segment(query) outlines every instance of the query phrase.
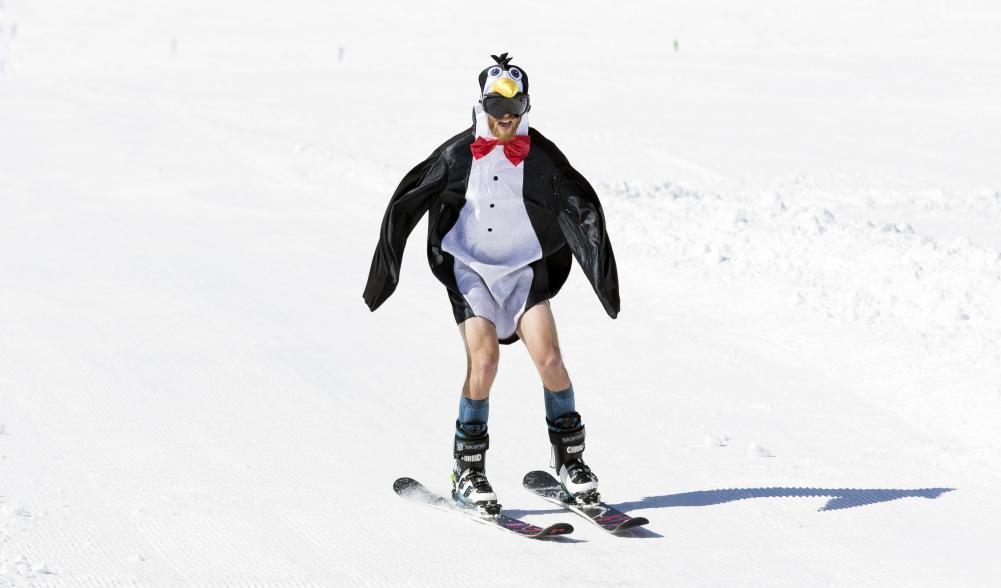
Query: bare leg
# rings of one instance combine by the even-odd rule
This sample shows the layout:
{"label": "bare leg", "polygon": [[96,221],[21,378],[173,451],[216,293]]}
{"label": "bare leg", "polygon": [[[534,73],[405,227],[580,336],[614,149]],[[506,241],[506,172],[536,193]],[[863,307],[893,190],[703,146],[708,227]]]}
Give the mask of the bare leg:
{"label": "bare leg", "polygon": [[575,407],[571,382],[561,356],[554,318],[548,302],[532,306],[522,317],[518,331],[539,373],[545,387],[546,409],[550,441],[552,445],[555,468],[566,492],[580,500],[594,500],[597,495],[597,478],[582,459],[585,441],[584,428]]}
{"label": "bare leg", "polygon": [[491,387],[497,372],[499,361],[499,347],[496,330],[492,322],[480,317],[471,317],[458,325],[465,346],[467,357],[467,372],[465,382],[462,391],[463,395],[473,400],[481,400],[489,397]]}
{"label": "bare leg", "polygon": [[561,356],[555,321],[550,308],[549,300],[532,307],[522,315],[517,332],[525,344],[545,387],[552,391],[562,391],[570,387],[571,382]]}
{"label": "bare leg", "polygon": [[461,502],[475,506],[483,512],[497,514],[500,510],[496,495],[485,476],[486,454],[488,443],[487,426],[489,393],[497,371],[499,356],[499,344],[494,324],[482,317],[471,317],[458,325],[467,352],[467,372],[459,405],[459,418],[456,422],[453,452],[456,461],[452,472],[453,497]]}

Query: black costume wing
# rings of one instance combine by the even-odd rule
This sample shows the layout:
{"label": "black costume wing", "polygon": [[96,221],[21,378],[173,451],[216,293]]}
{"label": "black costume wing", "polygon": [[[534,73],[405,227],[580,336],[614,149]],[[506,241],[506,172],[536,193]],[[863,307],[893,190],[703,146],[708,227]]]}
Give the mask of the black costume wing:
{"label": "black costume wing", "polygon": [[616,319],[620,306],[617,270],[613,252],[607,233],[603,211],[596,193],[588,181],[556,150],[562,161],[557,161],[553,180],[560,228],[569,246],[609,316]]}
{"label": "black costume wing", "polygon": [[553,184],[554,206],[563,236],[591,284],[610,317],[614,319],[619,315],[619,273],[616,267],[616,259],[605,223],[605,214],[594,187],[567,159],[560,148],[536,129],[531,129],[532,148],[541,147],[553,162]]}
{"label": "black costume wing", "polygon": [[367,283],[363,294],[365,302],[373,312],[395,291],[399,281],[400,268],[407,239],[416,225],[446,185],[448,174],[448,167],[440,148],[424,161],[412,169],[402,180],[391,198],[382,222],[379,241],[374,254]]}

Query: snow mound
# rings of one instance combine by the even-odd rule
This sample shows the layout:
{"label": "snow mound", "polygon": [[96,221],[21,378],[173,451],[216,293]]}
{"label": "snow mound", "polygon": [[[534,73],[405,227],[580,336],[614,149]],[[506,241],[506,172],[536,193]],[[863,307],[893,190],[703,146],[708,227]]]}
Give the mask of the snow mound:
{"label": "snow mound", "polygon": [[[842,219],[824,204],[844,196],[843,191],[821,192],[812,184],[809,190],[728,191],[724,192],[696,190],[668,182],[652,185],[621,182],[600,187],[611,228],[629,227],[612,234],[613,240],[657,259],[667,268],[695,268],[707,273],[762,280],[781,285],[789,305],[816,312],[837,321],[866,324],[889,323],[923,329],[1001,328],[1001,254],[994,246],[976,243],[965,237],[942,239],[923,235],[908,223]],[[906,201],[912,207],[929,209],[978,210],[981,216],[996,217],[1001,227],[1001,196],[996,190],[944,196],[941,191],[900,194],[873,194],[860,188],[851,198],[866,203],[881,195],[884,202]]]}
{"label": "snow mound", "polygon": [[703,441],[705,446],[710,447],[723,447],[727,446],[730,440],[729,436],[725,435],[709,435],[705,437]]}
{"label": "snow mound", "polygon": [[774,453],[769,449],[757,443],[753,442],[748,445],[747,450],[747,454],[751,457],[775,457]]}

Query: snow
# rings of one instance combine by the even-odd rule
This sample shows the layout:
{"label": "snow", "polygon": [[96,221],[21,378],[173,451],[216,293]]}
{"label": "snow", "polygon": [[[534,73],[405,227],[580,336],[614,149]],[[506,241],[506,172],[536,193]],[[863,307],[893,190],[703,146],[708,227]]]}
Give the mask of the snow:
{"label": "snow", "polygon": [[[472,569],[483,586],[555,582],[604,585],[994,585],[1001,569],[994,552],[1001,511],[993,501],[1001,471],[1001,170],[995,143],[1001,131],[1001,59],[994,45],[1001,9],[992,2],[719,2],[506,4],[516,20],[497,23],[496,7],[442,1],[365,3],[151,0],[81,3],[59,0],[1,0],[0,10],[0,586],[227,585],[465,585]],[[507,509],[532,523],[572,522],[574,541],[532,542],[398,499],[390,486],[406,474],[444,493],[464,354],[443,289],[426,268],[423,224],[413,233],[397,293],[375,314],[360,299],[384,205],[402,174],[468,123],[476,76],[490,53],[509,51],[531,76],[533,124],[557,143],[600,192],[619,266],[623,313],[610,321],[578,268],[553,304],[565,358],[588,430],[588,455],[610,503],[651,520],[648,532],[616,539],[520,489],[522,474],[548,464],[541,384],[522,345],[505,346],[491,404],[491,478]]]}

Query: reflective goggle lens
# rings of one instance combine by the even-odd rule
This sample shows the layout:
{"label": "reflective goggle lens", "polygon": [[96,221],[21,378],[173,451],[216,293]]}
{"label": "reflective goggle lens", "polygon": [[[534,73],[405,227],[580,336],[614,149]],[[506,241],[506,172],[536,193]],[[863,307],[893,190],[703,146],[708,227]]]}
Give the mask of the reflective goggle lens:
{"label": "reflective goggle lens", "polygon": [[510,98],[498,95],[488,95],[483,97],[482,104],[485,111],[492,116],[498,118],[508,113],[514,116],[521,116],[528,110],[529,102],[529,98],[527,94],[519,94]]}

